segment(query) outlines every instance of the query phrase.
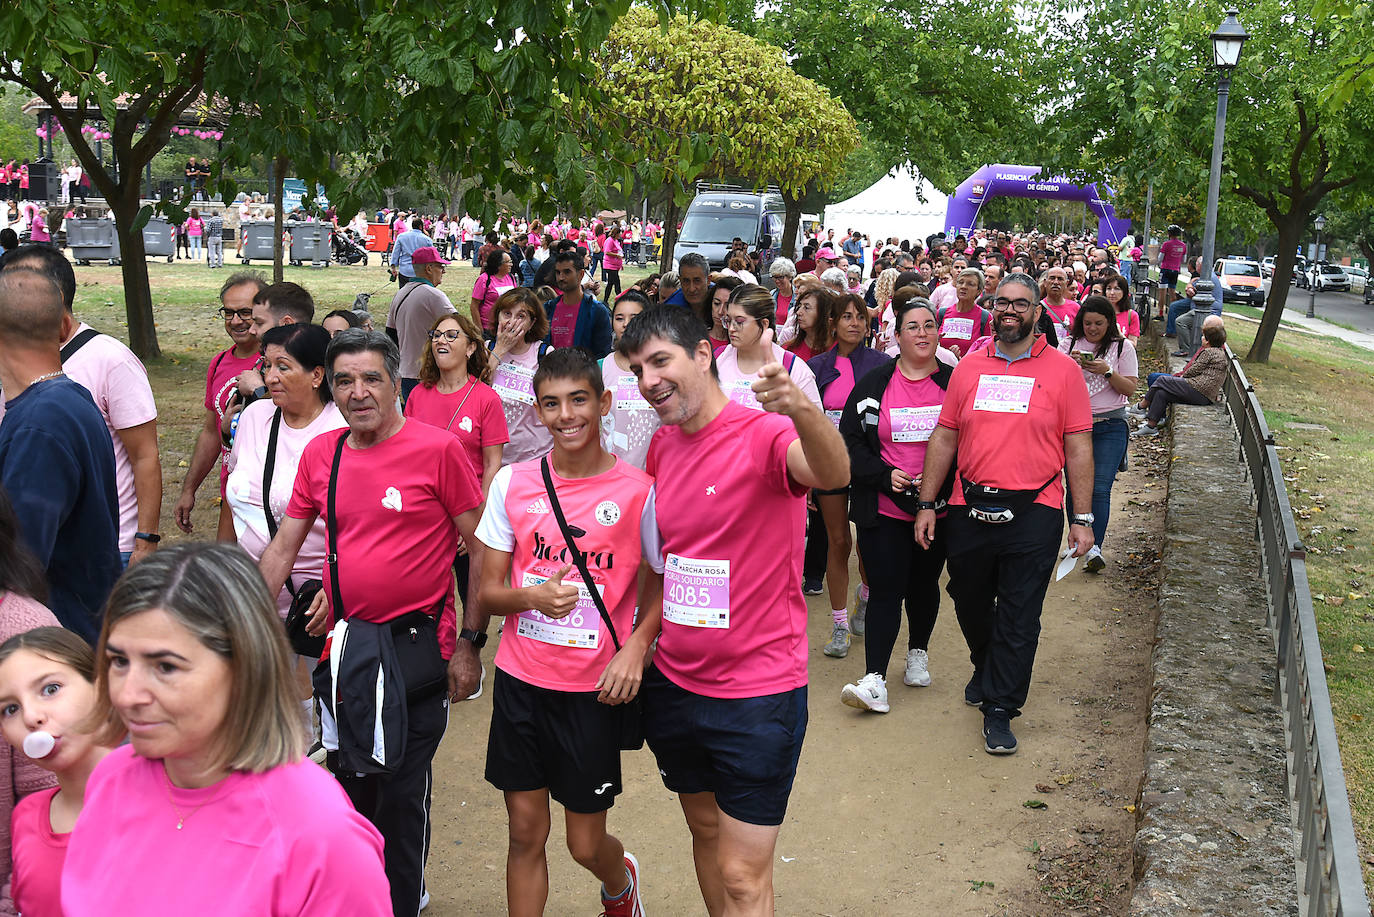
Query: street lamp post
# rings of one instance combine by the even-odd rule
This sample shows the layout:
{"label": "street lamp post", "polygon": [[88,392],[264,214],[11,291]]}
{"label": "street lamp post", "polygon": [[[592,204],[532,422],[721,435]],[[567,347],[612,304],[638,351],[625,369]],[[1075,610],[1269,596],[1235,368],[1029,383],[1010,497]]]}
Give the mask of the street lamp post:
{"label": "street lamp post", "polygon": [[[1236,10],[1231,8],[1223,22],[1211,36],[1213,47],[1213,64],[1219,73],[1218,96],[1200,268],[1201,279],[1212,281],[1222,155],[1231,73],[1237,65],[1243,44],[1249,36],[1238,20]],[[1199,331],[1204,315],[1196,313],[1194,320]],[[1199,313],[1199,299],[1195,296],[1193,312]],[[1206,303],[1207,312],[1212,312],[1212,303]],[[1198,343],[1203,339],[1198,332],[1195,336]]]}
{"label": "street lamp post", "polygon": [[1315,306],[1316,278],[1320,276],[1321,251],[1320,246],[1320,235],[1326,224],[1325,216],[1318,214],[1314,220],[1314,225],[1316,236],[1312,262],[1313,277],[1308,279],[1309,293],[1309,303],[1306,315],[1307,318],[1315,318]]}

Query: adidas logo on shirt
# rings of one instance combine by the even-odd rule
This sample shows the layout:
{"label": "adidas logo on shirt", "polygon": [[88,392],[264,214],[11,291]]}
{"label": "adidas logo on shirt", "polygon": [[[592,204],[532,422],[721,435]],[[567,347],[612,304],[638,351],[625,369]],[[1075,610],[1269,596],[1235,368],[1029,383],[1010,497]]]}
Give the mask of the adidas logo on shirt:
{"label": "adidas logo on shirt", "polygon": [[548,514],[551,510],[543,497],[539,497],[536,501],[528,506],[526,512],[529,514]]}

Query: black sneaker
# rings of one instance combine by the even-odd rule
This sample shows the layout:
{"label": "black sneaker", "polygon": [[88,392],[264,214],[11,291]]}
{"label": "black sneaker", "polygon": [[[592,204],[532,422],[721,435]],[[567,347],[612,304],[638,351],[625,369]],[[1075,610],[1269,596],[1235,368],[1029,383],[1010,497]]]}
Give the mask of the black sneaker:
{"label": "black sneaker", "polygon": [[965,703],[970,706],[981,706],[983,699],[982,686],[983,672],[980,670],[975,670],[965,689],[964,696]]}
{"label": "black sneaker", "polygon": [[985,714],[984,719],[983,733],[985,740],[985,749],[989,754],[1000,755],[1007,755],[1014,754],[1017,749],[1017,741],[1010,727],[1010,716],[1006,711],[999,708],[994,708]]}
{"label": "black sneaker", "polygon": [[804,595],[820,595],[823,591],[823,580],[819,579],[804,579],[802,590]]}

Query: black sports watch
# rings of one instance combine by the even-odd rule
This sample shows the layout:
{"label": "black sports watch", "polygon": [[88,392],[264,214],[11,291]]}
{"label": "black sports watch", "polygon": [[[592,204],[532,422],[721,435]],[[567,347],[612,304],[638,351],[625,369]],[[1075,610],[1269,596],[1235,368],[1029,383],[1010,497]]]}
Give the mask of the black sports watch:
{"label": "black sports watch", "polygon": [[1113,371],[1109,369],[1103,374],[1105,379],[1110,380],[1113,375]]}
{"label": "black sports watch", "polygon": [[934,501],[917,501],[917,505],[918,511],[923,510],[929,510],[933,511],[937,509],[937,503]]}
{"label": "black sports watch", "polygon": [[459,638],[470,642],[478,649],[482,648],[486,645],[488,638],[487,633],[469,629],[461,629],[458,635]]}
{"label": "black sports watch", "polygon": [[136,532],[134,538],[154,544],[160,542],[161,538],[160,534],[144,532]]}

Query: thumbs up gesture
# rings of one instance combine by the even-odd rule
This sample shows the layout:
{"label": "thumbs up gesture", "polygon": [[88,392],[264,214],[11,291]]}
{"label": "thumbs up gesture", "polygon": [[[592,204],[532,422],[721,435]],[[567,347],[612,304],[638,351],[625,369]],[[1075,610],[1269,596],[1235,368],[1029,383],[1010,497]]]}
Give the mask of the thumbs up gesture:
{"label": "thumbs up gesture", "polygon": [[577,586],[563,583],[563,579],[571,570],[570,565],[564,565],[555,575],[539,585],[532,588],[533,600],[532,604],[535,609],[552,618],[562,618],[568,615],[576,605],[579,592]]}
{"label": "thumbs up gesture", "polygon": [[[809,403],[793,381],[789,372],[780,361],[770,360],[758,370],[758,379],[750,385],[763,410],[791,416],[796,409],[805,403]],[[764,328],[761,338],[761,344],[771,352],[774,338],[773,328]]]}

